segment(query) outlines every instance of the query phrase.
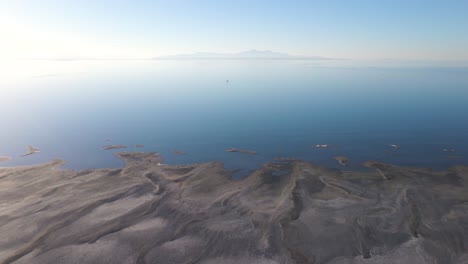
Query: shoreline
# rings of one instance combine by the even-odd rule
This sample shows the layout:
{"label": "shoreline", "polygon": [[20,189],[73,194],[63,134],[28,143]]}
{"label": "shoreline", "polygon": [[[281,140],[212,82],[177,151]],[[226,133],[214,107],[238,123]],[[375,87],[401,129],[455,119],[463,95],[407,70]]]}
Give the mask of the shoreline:
{"label": "shoreline", "polygon": [[367,259],[368,263],[416,263],[420,257],[442,263],[455,263],[468,257],[461,241],[468,240],[468,229],[464,227],[468,218],[468,166],[456,166],[444,171],[416,168],[398,167],[383,163],[368,161],[367,166],[373,169],[367,172],[342,171],[288,158],[263,164],[247,177],[237,180],[231,177],[234,172],[226,170],[221,162],[178,165],[166,165],[159,153],[121,152],[114,154],[126,164],[121,168],[101,168],[76,171],[62,168],[64,161],[57,159],[38,165],[0,168],[0,230],[4,239],[0,241],[0,263],[55,263],[66,260],[87,263],[118,263],[123,259],[135,262],[142,258],[147,263],[179,263],[189,259],[196,259],[203,263],[304,263],[321,259],[321,263],[352,263]]}
{"label": "shoreline", "polygon": [[[278,157],[266,160],[255,167],[238,168],[234,168],[234,170],[250,170],[250,171],[260,168],[263,164],[274,163],[288,163],[296,161],[308,163],[314,166],[321,168],[344,171],[345,172],[365,172],[370,170],[366,163],[371,162],[377,162],[400,168],[410,168],[428,170],[436,172],[447,171],[456,167],[468,167],[468,163],[463,163],[455,164],[444,167],[411,166],[388,163],[382,160],[374,160],[370,159],[355,164],[352,159],[350,159],[346,156],[330,156],[325,164],[321,162],[315,162],[312,160],[307,160],[298,158],[282,157]],[[82,171],[96,169],[115,169],[124,168],[125,166],[124,160],[118,155],[125,153],[154,154],[159,155],[162,159],[163,155],[158,152],[146,151],[141,152],[135,151],[122,151],[118,152],[113,152],[112,155],[118,161],[124,162],[120,166],[110,167],[103,166],[95,167],[71,168],[66,168],[67,160],[62,158],[52,158],[47,161],[23,164],[20,165],[6,166],[5,165],[14,160],[12,157],[4,156],[9,158],[2,161],[0,159],[0,169],[5,168],[10,168],[33,167],[38,166],[59,160],[62,161],[61,169],[73,171],[77,172]],[[223,165],[227,163],[226,161],[218,160],[209,160],[205,161],[197,162],[197,164],[202,164],[216,162],[223,164]],[[241,154],[252,154],[255,152],[244,152],[244,150],[237,151],[235,148],[236,151],[226,151],[229,152],[237,152]],[[171,163],[170,166],[180,166],[187,165],[186,163]],[[338,160],[346,158],[346,165],[344,165]],[[463,158],[462,156],[457,156],[457,160]],[[336,164],[334,166],[330,166],[331,162]],[[173,155],[182,156],[179,154],[175,154]],[[185,152],[180,152],[184,154],[185,156]]]}

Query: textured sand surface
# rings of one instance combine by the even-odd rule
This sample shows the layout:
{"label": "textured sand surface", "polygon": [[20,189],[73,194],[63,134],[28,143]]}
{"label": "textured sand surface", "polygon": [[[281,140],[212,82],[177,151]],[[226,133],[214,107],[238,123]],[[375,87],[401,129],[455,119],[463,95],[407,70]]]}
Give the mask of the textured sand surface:
{"label": "textured sand surface", "polygon": [[305,162],[290,159],[277,163],[266,164],[242,180],[233,180],[221,163],[215,162],[184,166],[156,165],[163,162],[159,154],[143,153],[120,153],[126,164],[123,169],[102,169],[79,171],[57,169],[63,162],[56,161],[34,166],[0,169],[0,263],[242,263],[262,264],[279,263],[328,263],[333,264],[370,263],[468,263],[468,167],[456,167],[439,172],[423,169],[397,167],[374,161],[366,163],[372,172],[345,172],[317,167]]}

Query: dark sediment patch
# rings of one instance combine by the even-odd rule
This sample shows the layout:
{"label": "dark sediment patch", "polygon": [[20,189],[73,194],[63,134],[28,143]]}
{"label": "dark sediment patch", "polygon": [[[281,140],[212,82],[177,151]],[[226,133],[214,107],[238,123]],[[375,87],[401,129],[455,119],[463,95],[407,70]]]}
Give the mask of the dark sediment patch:
{"label": "dark sediment patch", "polygon": [[343,172],[316,166],[299,160],[267,163],[241,180],[231,180],[233,171],[226,171],[219,162],[185,165],[161,165],[162,157],[155,153],[119,153],[118,157],[124,160],[125,167],[118,169],[103,169],[76,171],[55,169],[63,163],[57,160],[34,166],[0,168],[0,263],[256,263],[327,263],[332,264],[355,263],[466,263],[468,239],[468,167],[458,166],[445,171],[399,167],[375,161],[367,161],[364,165],[374,170],[366,172]]}

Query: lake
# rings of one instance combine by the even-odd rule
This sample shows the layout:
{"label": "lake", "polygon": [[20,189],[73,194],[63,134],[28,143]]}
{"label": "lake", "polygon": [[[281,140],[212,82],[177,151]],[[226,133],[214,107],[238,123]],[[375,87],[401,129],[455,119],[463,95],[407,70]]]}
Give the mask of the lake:
{"label": "lake", "polygon": [[[349,169],[360,170],[362,161],[377,160],[400,166],[413,166],[443,169],[453,165],[468,163],[468,67],[441,67],[418,65],[367,65],[344,61],[231,60],[103,61],[38,61],[13,62],[3,69],[7,72],[0,82],[0,102],[2,106],[0,137],[0,155],[14,157],[11,161],[1,163],[1,167],[39,163],[58,158],[65,159],[67,168],[78,169],[122,166],[122,162],[111,154],[120,150],[104,151],[101,146],[111,144],[123,144],[129,147],[123,151],[152,151],[161,153],[167,164],[194,163],[216,160],[224,162],[227,169],[251,170],[277,157],[295,157],[320,165],[339,168],[340,166],[332,157],[338,155],[350,157]],[[29,144],[41,149],[41,153],[19,158]],[[256,155],[225,152],[230,147],[257,151]],[[331,144],[330,149],[314,149],[313,144]],[[173,155],[174,149],[186,152],[186,155]],[[388,144],[398,144],[402,147],[395,151]],[[453,153],[442,152],[442,149],[455,149]],[[134,148],[135,144],[144,144],[143,148]]]}

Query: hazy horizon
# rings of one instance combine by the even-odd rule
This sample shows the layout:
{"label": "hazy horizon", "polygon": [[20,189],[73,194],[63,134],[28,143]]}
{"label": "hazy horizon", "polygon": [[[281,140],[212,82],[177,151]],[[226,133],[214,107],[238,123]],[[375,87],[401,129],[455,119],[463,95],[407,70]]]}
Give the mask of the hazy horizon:
{"label": "hazy horizon", "polygon": [[123,1],[30,1],[0,1],[0,34],[2,38],[0,45],[0,59],[11,58],[147,58],[200,52],[233,53],[254,49],[288,53],[299,56],[335,58],[355,60],[382,60],[467,61],[468,30],[467,1],[360,1],[356,2],[300,1],[290,4],[274,1],[237,1],[233,3],[214,1],[141,1],[134,3]]}

